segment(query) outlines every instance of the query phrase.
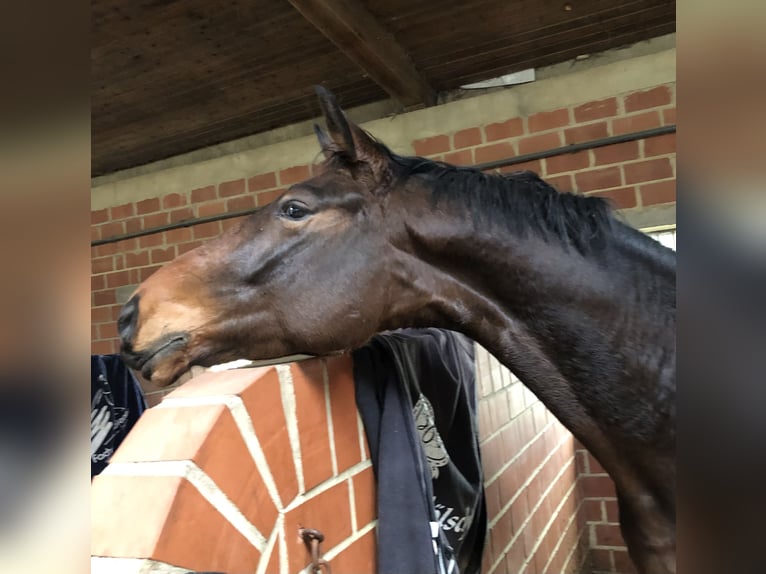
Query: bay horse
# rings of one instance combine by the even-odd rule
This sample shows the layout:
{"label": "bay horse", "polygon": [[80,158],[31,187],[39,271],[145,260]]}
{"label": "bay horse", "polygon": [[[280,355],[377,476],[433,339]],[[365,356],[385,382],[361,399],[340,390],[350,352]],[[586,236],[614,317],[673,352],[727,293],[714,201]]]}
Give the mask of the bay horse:
{"label": "bay horse", "polygon": [[675,573],[675,252],[618,220],[603,199],[559,192],[532,172],[497,175],[420,158],[398,156],[347,118],[330,92],[316,88],[328,130],[314,126],[324,158],[317,175],[290,187],[281,197],[243,220],[241,225],[170,262],[141,284],[123,309],[118,324],[124,360],[158,385],[170,385],[193,365],[207,366],[240,358],[269,359],[298,354],[325,355],[356,349],[378,332],[408,327],[439,327],[462,332],[482,345],[508,367],[599,461],[616,483],[621,528],[633,561],[642,574]]}

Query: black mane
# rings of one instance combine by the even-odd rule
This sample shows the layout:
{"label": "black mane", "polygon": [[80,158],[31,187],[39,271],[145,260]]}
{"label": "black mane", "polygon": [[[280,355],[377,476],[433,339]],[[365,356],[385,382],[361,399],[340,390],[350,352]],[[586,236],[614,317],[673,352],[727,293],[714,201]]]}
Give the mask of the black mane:
{"label": "black mane", "polygon": [[558,239],[582,252],[590,251],[598,245],[603,245],[605,237],[613,231],[614,221],[609,203],[602,198],[582,196],[567,192],[560,192],[533,172],[523,171],[506,174],[490,174],[468,167],[459,167],[418,157],[404,157],[391,154],[391,159],[398,169],[397,178],[419,177],[424,180],[431,189],[434,203],[444,200],[459,203],[466,206],[475,223],[503,225],[516,235],[531,232],[545,239]]}

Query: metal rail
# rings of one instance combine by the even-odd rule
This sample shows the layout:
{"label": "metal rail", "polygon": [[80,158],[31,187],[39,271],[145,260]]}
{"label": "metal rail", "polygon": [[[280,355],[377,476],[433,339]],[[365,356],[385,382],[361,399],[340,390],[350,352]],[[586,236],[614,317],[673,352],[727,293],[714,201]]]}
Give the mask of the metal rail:
{"label": "metal rail", "polygon": [[483,171],[551,157],[622,143],[664,135],[676,132],[676,125],[670,125],[614,136],[610,136],[580,143],[572,144],[538,152],[531,153],[495,161],[478,164],[472,167]]}

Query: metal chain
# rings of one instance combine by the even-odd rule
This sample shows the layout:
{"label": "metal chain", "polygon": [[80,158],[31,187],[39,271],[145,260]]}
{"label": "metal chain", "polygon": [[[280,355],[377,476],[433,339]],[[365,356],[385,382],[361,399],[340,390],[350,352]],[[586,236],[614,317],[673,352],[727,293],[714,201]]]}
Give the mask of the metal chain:
{"label": "metal chain", "polygon": [[310,553],[311,557],[311,574],[331,574],[330,564],[321,557],[321,550],[320,545],[324,540],[324,536],[319,530],[300,527],[298,531],[299,536],[303,541]]}

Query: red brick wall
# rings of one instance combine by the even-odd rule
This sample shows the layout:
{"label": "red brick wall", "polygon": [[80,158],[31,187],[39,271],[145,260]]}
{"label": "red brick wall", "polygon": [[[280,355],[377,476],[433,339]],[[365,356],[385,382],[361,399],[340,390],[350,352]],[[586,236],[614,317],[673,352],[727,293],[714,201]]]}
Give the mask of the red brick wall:
{"label": "red brick wall", "polygon": [[[307,555],[294,534],[299,525],[318,528],[328,536],[324,549],[336,572],[372,572],[374,552],[374,482],[361,422],[355,410],[351,358],[345,357],[274,367],[202,374],[173,391],[158,408],[147,410],[112,459],[109,470],[94,480],[92,494],[94,572],[108,572],[116,559],[148,560],[199,570],[253,572],[265,560],[264,573],[278,572],[282,556],[291,573],[303,568]],[[619,532],[613,483],[586,450],[576,450],[573,438],[522,384],[483,349],[477,348],[477,365],[480,431],[489,524],[483,563],[483,574],[633,572]]]}
{"label": "red brick wall", "polygon": [[[646,90],[554,110],[537,113],[527,117],[517,117],[452,133],[428,137],[412,143],[417,154],[460,165],[470,165],[498,160],[609,136],[618,135],[675,124],[675,84],[668,84]],[[618,209],[642,207],[675,202],[675,133],[511,166],[500,171],[528,169],[536,172],[562,191],[576,191],[586,194],[608,197]]]}
{"label": "red brick wall", "polygon": [[199,571],[218,571],[230,574],[274,574],[299,573],[311,560],[298,535],[299,526],[318,529],[326,536],[321,549],[336,574],[373,573],[375,561],[375,485],[364,434],[353,403],[354,390],[350,357],[344,357],[265,368],[202,374],[172,392],[161,405],[145,412],[117,451],[104,473],[94,479],[92,489],[92,573],[139,572],[147,560]]}
{"label": "red brick wall", "polygon": [[614,483],[601,466],[590,453],[578,444],[577,463],[588,533],[591,561],[594,574],[608,573],[635,574],[636,570],[629,558],[619,527],[619,517]]}
{"label": "red brick wall", "polygon": [[[143,415],[111,460],[108,469],[94,480],[92,492],[92,551],[95,573],[111,571],[117,561],[157,562],[198,570],[277,574],[283,562],[289,572],[298,572],[306,565],[308,556],[296,533],[299,525],[320,529],[327,537],[323,550],[336,573],[374,573],[375,486],[362,427],[355,406],[351,359],[347,357],[310,360],[285,366],[201,374],[170,393],[161,404]],[[573,438],[522,384],[483,349],[477,349],[479,416],[489,523],[483,573],[572,573],[587,568],[587,534],[577,477]]]}
{"label": "red brick wall", "polygon": [[547,410],[541,402],[495,359],[481,348],[477,348],[477,375],[479,383],[479,412],[480,440],[485,477],[489,530],[483,563],[482,574],[568,574],[588,571],[588,534],[577,471],[573,437]]}
{"label": "red brick wall", "polygon": [[[284,366],[201,374],[173,391],[159,405],[144,414],[110,461],[109,469],[94,479],[92,493],[92,551],[95,574],[112,571],[116,563],[131,559],[139,566],[149,561],[198,570],[277,574],[283,562],[289,572],[298,572],[306,565],[308,556],[296,533],[299,525],[320,529],[327,537],[322,549],[336,573],[374,573],[375,485],[363,430],[355,407],[351,359],[347,356],[323,360],[316,359]],[[523,385],[483,349],[477,349],[480,438],[482,447],[489,523],[483,568],[485,574],[575,573],[588,571],[586,513],[578,481],[573,438]]]}

